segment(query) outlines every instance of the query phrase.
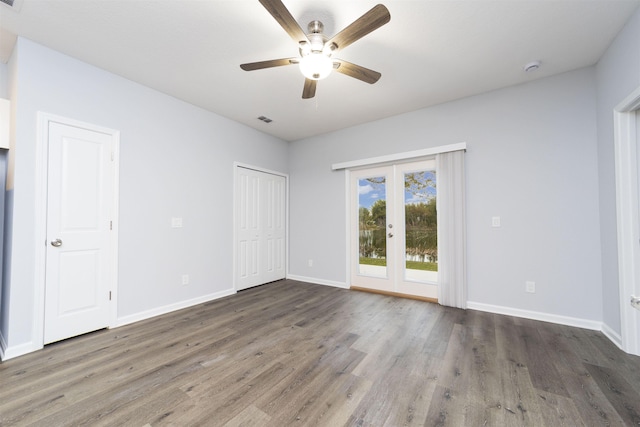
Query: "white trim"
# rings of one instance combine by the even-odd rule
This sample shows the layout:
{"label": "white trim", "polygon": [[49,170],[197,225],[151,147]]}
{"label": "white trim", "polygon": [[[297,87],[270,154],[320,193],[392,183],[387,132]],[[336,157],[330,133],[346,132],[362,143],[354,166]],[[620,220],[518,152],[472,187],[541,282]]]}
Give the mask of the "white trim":
{"label": "white trim", "polygon": [[118,327],[144,320],[172,312],[208,302],[228,296],[236,294],[235,289],[228,289],[226,290],[175,303],[160,307],[155,308],[119,318],[117,324]]}
{"label": "white trim", "polygon": [[637,262],[640,256],[640,249],[638,242],[640,238],[638,213],[640,204],[638,198],[638,161],[636,145],[637,138],[636,119],[634,110],[640,109],[640,86],[614,109],[614,139],[615,161],[616,196],[619,286],[621,326],[621,337],[622,349],[630,354],[640,355],[640,349],[637,313],[630,305],[628,297],[634,293],[639,274]]}
{"label": "white trim", "polygon": [[519,309],[509,307],[493,305],[469,301],[467,301],[467,308],[470,309],[497,314],[506,315],[522,318],[553,323],[569,326],[600,331],[602,330],[602,322],[545,313]]}
{"label": "white trim", "polygon": [[605,336],[619,348],[619,349],[624,351],[623,348],[622,343],[622,339],[620,335],[610,327],[607,324],[603,323],[602,327],[602,331]]}
{"label": "white trim", "polygon": [[302,276],[296,275],[287,275],[287,280],[292,280],[309,283],[328,286],[344,289],[349,289],[349,285],[343,282],[332,281],[323,279]]}
{"label": "white trim", "polygon": [[159,316],[201,304],[236,294],[236,289],[226,289],[226,290],[207,295],[202,296],[188,300],[166,305],[126,316],[124,316],[118,319],[118,326],[122,326]]}
{"label": "white trim", "polygon": [[111,280],[111,298],[109,327],[114,327],[117,325],[118,311],[118,293],[119,259],[118,255],[119,249],[119,205],[120,149],[120,131],[112,131],[113,147],[113,194],[111,218],[112,224],[112,228],[110,236],[110,245],[112,249],[111,258],[110,271],[112,275]]}
{"label": "white trim", "polygon": [[110,305],[109,327],[114,327],[117,323],[118,255],[118,224],[119,212],[118,208],[119,192],[119,151],[120,135],[119,131],[76,120],[39,111],[37,115],[37,131],[35,169],[35,251],[34,258],[35,262],[34,281],[34,307],[31,352],[43,348],[44,342],[45,279],[47,204],[48,152],[49,123],[53,122],[85,129],[110,135],[112,139],[114,152],[113,165],[113,199],[110,206],[113,225],[111,240],[110,266],[115,269],[111,273],[109,280],[109,288],[112,293],[112,299]]}
{"label": "white trim", "polygon": [[10,123],[11,109],[10,100],[0,98],[0,148],[5,149],[10,149]]}
{"label": "white trim", "polygon": [[233,166],[233,206],[232,210],[233,214],[233,228],[232,257],[233,275],[232,282],[234,291],[237,291],[237,273],[238,269],[237,262],[237,185],[238,168],[249,169],[285,178],[285,269],[285,278],[289,271],[289,186],[290,182],[288,174],[252,165],[234,161]]}
{"label": "white trim", "polygon": [[8,360],[34,352],[43,348],[33,342],[24,343],[11,347],[6,347],[6,342],[2,339],[0,351],[0,357],[3,362]]}
{"label": "white trim", "polygon": [[268,169],[256,166],[235,161],[233,164],[234,166],[234,170],[235,170],[239,167],[269,174],[284,177],[288,179],[288,174],[281,172]]}
{"label": "white trim", "polygon": [[462,150],[466,150],[466,142],[441,146],[406,152],[393,154],[370,158],[332,164],[332,170],[336,170],[354,168],[358,167],[375,165],[384,163],[401,161],[436,155],[442,153]]}

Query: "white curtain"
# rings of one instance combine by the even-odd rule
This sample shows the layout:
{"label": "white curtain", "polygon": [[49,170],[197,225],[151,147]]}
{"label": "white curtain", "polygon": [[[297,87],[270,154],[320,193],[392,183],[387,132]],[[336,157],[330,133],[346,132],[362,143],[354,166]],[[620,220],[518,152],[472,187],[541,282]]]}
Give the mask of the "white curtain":
{"label": "white curtain", "polygon": [[466,273],[465,177],[464,170],[464,150],[437,154],[436,159],[437,194],[438,251],[438,302],[442,305],[466,309],[467,296]]}

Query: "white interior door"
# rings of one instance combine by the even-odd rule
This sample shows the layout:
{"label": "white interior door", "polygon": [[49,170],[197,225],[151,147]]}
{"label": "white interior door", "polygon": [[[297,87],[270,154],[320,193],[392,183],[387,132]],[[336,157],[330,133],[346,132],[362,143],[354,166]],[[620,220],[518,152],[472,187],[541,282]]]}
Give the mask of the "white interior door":
{"label": "white interior door", "polygon": [[437,299],[437,230],[435,188],[435,160],[422,161],[351,171],[351,199],[350,203],[351,231],[351,286],[389,293],[409,295],[433,299]]}
{"label": "white interior door", "polygon": [[236,171],[236,252],[236,289],[240,290],[285,278],[286,234],[286,181],[284,176],[276,175],[246,168],[238,167]]}
{"label": "white interior door", "polygon": [[49,343],[109,326],[110,279],[110,250],[111,210],[114,190],[113,135],[50,121],[48,133],[47,237],[46,248],[44,344]]}

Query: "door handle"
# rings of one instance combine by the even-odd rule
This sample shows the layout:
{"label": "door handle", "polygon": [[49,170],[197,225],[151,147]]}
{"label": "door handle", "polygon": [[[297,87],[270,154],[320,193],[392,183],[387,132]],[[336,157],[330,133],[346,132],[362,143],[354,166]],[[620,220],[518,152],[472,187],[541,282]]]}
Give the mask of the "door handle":
{"label": "door handle", "polygon": [[393,237],[393,233],[389,232],[391,233],[388,233],[388,237],[390,238]]}
{"label": "door handle", "polygon": [[50,242],[53,247],[60,247],[62,244],[62,240],[58,238]]}

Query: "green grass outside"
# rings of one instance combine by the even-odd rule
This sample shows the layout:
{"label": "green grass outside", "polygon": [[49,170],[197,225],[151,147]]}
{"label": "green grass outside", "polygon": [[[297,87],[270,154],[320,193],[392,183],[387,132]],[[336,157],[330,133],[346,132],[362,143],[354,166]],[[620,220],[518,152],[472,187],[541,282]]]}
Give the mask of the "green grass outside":
{"label": "green grass outside", "polygon": [[[406,269],[418,270],[433,271],[438,271],[438,267],[437,263],[412,261],[406,261]],[[367,265],[386,266],[386,259],[374,258],[360,257],[359,262],[361,264]]]}

